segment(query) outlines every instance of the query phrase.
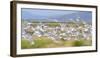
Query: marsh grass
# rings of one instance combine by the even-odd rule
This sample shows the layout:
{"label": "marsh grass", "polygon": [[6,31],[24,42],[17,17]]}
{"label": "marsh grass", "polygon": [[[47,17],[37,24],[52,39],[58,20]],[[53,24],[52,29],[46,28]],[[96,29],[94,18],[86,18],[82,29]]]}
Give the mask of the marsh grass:
{"label": "marsh grass", "polygon": [[31,44],[28,40],[22,39],[21,42],[21,48],[25,49],[26,48],[31,48]]}
{"label": "marsh grass", "polygon": [[36,48],[44,48],[53,43],[54,42],[50,39],[46,37],[40,37],[36,39],[35,38],[34,43],[36,44],[32,45],[32,49],[33,47]]}
{"label": "marsh grass", "polygon": [[71,40],[67,41],[61,40],[57,41],[57,43],[56,43],[52,40],[47,37],[40,37],[34,40],[34,44],[32,45],[28,40],[22,39],[21,42],[21,48],[23,49],[36,48],[50,48],[63,47],[70,47],[83,46],[91,46],[92,40]]}

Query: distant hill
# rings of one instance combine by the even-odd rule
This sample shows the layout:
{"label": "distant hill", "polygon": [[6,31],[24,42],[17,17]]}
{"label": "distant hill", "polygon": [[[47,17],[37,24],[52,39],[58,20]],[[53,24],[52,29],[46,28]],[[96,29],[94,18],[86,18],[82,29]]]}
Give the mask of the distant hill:
{"label": "distant hill", "polygon": [[[40,19],[41,18],[37,19],[36,18],[30,19],[22,19],[30,22],[34,21],[35,22],[68,22],[72,20],[74,20],[74,21],[78,19],[81,21],[85,21],[86,23],[90,23],[91,25],[92,21],[92,16],[91,18],[92,14],[87,14],[83,12],[79,12],[81,13],[75,13],[64,15],[56,16],[48,17],[47,19],[47,17],[43,19],[44,18]],[[89,17],[88,18],[88,16],[89,16]]]}

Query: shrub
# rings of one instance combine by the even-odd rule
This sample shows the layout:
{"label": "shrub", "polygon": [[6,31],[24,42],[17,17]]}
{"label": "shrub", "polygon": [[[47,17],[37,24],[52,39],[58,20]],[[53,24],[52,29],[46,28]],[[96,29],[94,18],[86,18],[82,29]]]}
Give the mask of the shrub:
{"label": "shrub", "polygon": [[84,42],[85,44],[84,40],[78,40],[74,41],[73,45],[76,46],[84,46]]}

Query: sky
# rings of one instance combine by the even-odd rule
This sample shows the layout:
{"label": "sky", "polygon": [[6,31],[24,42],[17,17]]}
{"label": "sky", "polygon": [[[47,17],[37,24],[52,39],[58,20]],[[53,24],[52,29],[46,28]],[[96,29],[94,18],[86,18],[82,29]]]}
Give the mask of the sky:
{"label": "sky", "polygon": [[58,21],[66,21],[70,19],[74,19],[73,20],[78,18],[76,17],[81,17],[79,18],[85,21],[92,21],[92,12],[90,11],[86,11],[72,10],[61,10],[47,9],[41,9],[27,8],[22,8],[21,11],[21,16],[22,20],[45,20],[43,19],[48,20],[52,20],[56,19]]}

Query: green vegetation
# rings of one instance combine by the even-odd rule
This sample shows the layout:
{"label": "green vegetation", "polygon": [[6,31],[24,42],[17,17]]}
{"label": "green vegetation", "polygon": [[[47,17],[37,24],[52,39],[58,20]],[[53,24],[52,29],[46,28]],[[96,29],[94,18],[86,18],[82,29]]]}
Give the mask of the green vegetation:
{"label": "green vegetation", "polygon": [[37,48],[43,48],[48,46],[50,44],[54,42],[50,39],[46,37],[40,37],[36,39],[35,38],[34,43],[36,44],[32,45],[32,47]]}
{"label": "green vegetation", "polygon": [[57,22],[52,22],[47,24],[49,25],[47,26],[54,27],[59,26],[61,25]]}
{"label": "green vegetation", "polygon": [[26,48],[31,48],[31,44],[28,40],[22,39],[21,42],[21,48],[25,49]]}
{"label": "green vegetation", "polygon": [[92,41],[90,40],[77,40],[76,41],[75,40],[73,44],[75,44],[72,46],[91,46]]}
{"label": "green vegetation", "polygon": [[49,48],[62,47],[69,47],[73,46],[71,47],[78,46],[91,46],[92,41],[90,40],[70,40],[66,41],[64,40],[60,40],[56,42],[55,42],[47,37],[39,37],[34,40],[34,44],[32,46],[31,42],[27,41],[29,40],[22,39],[21,43],[21,47],[22,49],[33,48]]}

